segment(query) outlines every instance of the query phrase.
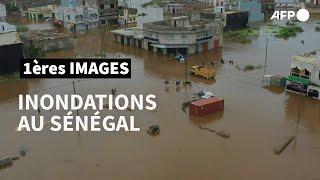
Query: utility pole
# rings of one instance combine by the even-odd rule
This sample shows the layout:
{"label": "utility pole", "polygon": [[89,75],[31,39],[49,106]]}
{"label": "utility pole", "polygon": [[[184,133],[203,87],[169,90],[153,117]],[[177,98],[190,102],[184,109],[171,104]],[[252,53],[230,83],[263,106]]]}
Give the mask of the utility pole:
{"label": "utility pole", "polygon": [[268,51],[268,37],[266,40],[266,44],[265,55],[264,68],[264,76],[266,73],[266,67],[267,63]]}
{"label": "utility pole", "polygon": [[267,36],[266,40],[265,55],[264,65],[264,69],[262,81],[262,88],[264,84],[264,80],[266,72],[267,61],[268,55],[268,41],[269,41]]}

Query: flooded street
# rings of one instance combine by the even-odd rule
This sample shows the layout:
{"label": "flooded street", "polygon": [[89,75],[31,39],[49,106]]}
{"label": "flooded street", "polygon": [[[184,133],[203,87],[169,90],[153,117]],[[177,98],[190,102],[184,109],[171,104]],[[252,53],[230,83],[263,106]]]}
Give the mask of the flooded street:
{"label": "flooded street", "polygon": [[[117,88],[118,93],[131,94],[156,94],[157,110],[152,112],[144,111],[102,111],[102,115],[135,115],[137,126],[141,128],[141,132],[119,133],[95,132],[63,132],[55,133],[48,130],[41,132],[15,132],[22,114],[32,115],[39,112],[18,112],[18,97],[19,93],[56,94],[73,94],[72,79],[60,80],[56,79],[20,80],[0,84],[0,143],[0,156],[15,156],[19,147],[24,146],[28,148],[27,156],[15,162],[13,166],[0,171],[0,180],[26,179],[67,180],[72,179],[85,180],[90,179],[94,180],[103,177],[107,179],[150,179],[154,180],[173,179],[189,180],[200,179],[260,179],[268,179],[315,180],[320,179],[320,101],[307,98],[275,88],[262,88],[263,69],[247,72],[240,71],[235,66],[227,63],[221,64],[220,59],[232,59],[236,64],[243,66],[247,64],[264,65],[266,36],[261,29],[259,37],[246,44],[225,42],[222,49],[194,55],[188,57],[188,67],[204,63],[208,65],[214,60],[217,73],[214,82],[188,76],[192,83],[191,88],[181,86],[180,90],[176,89],[175,80],[185,81],[185,63],[174,61],[170,57],[112,42],[112,36],[107,28],[78,34],[75,40],[75,49],[50,53],[45,57],[58,58],[69,58],[107,55],[105,57],[128,57],[132,59],[132,78],[127,80],[123,79],[103,79],[81,80],[76,83],[76,92],[82,95],[93,94],[110,94],[112,88]],[[283,40],[268,36],[270,40],[268,47],[267,73],[288,75],[292,55],[320,47],[320,33],[314,32],[315,22],[320,21],[319,16],[315,16],[307,23],[300,23],[305,31],[294,38]],[[211,91],[225,100],[225,111],[202,117],[191,117],[181,109],[182,103],[191,99],[193,94],[201,90]],[[291,136],[296,136],[296,140],[280,156],[274,155],[274,148]],[[209,132],[199,129],[199,125],[227,132],[231,135],[229,139],[224,139]],[[150,124],[158,124],[161,128],[160,136],[150,137],[146,132]],[[68,112],[62,111],[45,113],[64,115]],[[170,80],[169,91],[166,91],[165,80]],[[297,126],[299,103],[300,105],[300,119],[301,123]],[[85,113],[80,111],[81,116]]]}

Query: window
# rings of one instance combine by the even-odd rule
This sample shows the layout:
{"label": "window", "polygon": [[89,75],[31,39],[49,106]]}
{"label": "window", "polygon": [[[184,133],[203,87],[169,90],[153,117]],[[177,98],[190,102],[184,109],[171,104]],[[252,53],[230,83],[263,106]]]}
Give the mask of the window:
{"label": "window", "polygon": [[68,16],[67,14],[67,19],[70,20],[71,19],[69,14]]}
{"label": "window", "polygon": [[319,71],[319,76],[318,77],[320,81],[320,69]]}
{"label": "window", "polygon": [[100,4],[100,9],[104,9],[104,4]]}
{"label": "window", "polygon": [[116,6],[114,4],[110,4],[110,8],[114,8]]}

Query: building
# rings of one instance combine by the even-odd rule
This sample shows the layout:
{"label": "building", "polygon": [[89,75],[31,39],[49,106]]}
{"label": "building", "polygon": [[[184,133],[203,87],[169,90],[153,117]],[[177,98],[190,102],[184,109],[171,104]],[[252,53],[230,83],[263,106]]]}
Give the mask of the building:
{"label": "building", "polygon": [[238,6],[238,10],[247,11],[249,12],[249,22],[256,22],[263,21],[264,19],[264,14],[262,12],[262,5],[260,0],[248,0],[250,1],[245,0],[241,0],[238,2],[239,8]]}
{"label": "building", "polygon": [[46,30],[42,31],[29,31],[20,35],[21,40],[23,44],[24,55],[28,56],[28,51],[30,46],[41,49],[42,52],[54,51],[56,50],[72,48],[74,47],[74,40],[72,36],[68,33],[61,33],[54,30]]}
{"label": "building", "polygon": [[249,23],[264,21],[264,15],[262,7],[262,2],[259,0],[240,0],[235,3],[231,2],[231,3],[226,4],[226,10],[235,11],[237,10],[242,11],[248,11],[249,13]]}
{"label": "building", "polygon": [[286,89],[302,93],[308,93],[309,96],[310,92],[314,93],[312,94],[317,94],[317,97],[320,98],[319,93],[320,95],[320,49],[316,49],[318,50],[314,50],[295,56],[293,56],[292,61],[290,68],[290,73],[287,79],[290,83],[288,84],[287,85]]}
{"label": "building", "polygon": [[225,4],[225,0],[202,0],[200,1],[204,3],[206,7],[211,7],[209,8],[219,6],[224,6]]}
{"label": "building", "polygon": [[6,33],[0,33],[0,52],[1,56],[0,67],[0,74],[6,74],[15,72],[19,70],[20,59],[23,58],[23,54],[22,45],[18,37],[17,32],[8,32]]}
{"label": "building", "polygon": [[30,8],[27,9],[26,14],[30,20],[34,20],[36,21],[46,19],[52,19],[53,17],[54,12],[56,11],[57,7],[56,5],[48,5],[46,6]]}
{"label": "building", "polygon": [[119,13],[119,9],[118,0],[85,0],[85,6],[88,7],[96,9],[98,9],[99,19],[99,24],[102,25],[117,25],[118,23]]}
{"label": "building", "polygon": [[18,7],[20,12],[22,16],[26,15],[26,10],[27,12],[28,8],[42,7],[46,7],[48,5],[58,5],[60,4],[60,0],[14,0],[14,2]]}
{"label": "building", "polygon": [[319,49],[308,52],[295,56],[293,56],[291,66],[290,75],[310,80],[311,84],[313,84],[320,87],[320,49]]}
{"label": "building", "polygon": [[76,7],[80,5],[78,0],[60,0],[60,5],[63,7]]}
{"label": "building", "polygon": [[99,20],[98,9],[83,7],[59,7],[55,12],[55,19],[54,24],[58,26],[62,26],[71,31],[81,31],[96,28],[99,26]]}
{"label": "building", "polygon": [[139,48],[143,48],[143,44],[144,38],[143,33],[143,29],[141,28],[133,27],[135,28],[131,28],[115,30],[111,31],[113,35],[113,41],[115,41],[119,43],[124,44],[135,47]]}
{"label": "building", "polygon": [[197,0],[183,0],[181,1],[171,1],[167,2],[164,6],[163,11],[164,16],[173,16],[173,17],[177,16],[186,15],[190,15],[196,12],[199,12],[205,9],[206,8],[205,4]]}
{"label": "building", "polygon": [[131,25],[135,25],[137,24],[138,14],[138,10],[135,8],[130,8],[120,7],[119,10],[119,16],[118,23],[121,25],[126,25],[124,26]]}
{"label": "building", "polygon": [[4,4],[0,4],[0,22],[4,22],[6,17],[6,8]]}
{"label": "building", "polygon": [[0,22],[0,34],[11,32],[16,32],[16,26],[14,25],[12,25],[6,22]]}
{"label": "building", "polygon": [[220,20],[223,22],[224,26],[224,31],[236,30],[241,29],[247,28],[249,25],[249,12],[247,11],[237,10],[237,9],[225,11],[225,8],[220,6],[218,6],[212,9],[208,9],[202,12],[201,13],[200,17],[204,19],[211,19]]}
{"label": "building", "polygon": [[144,39],[143,48],[152,51],[164,54],[190,54],[202,52],[207,50],[221,47],[223,42],[222,32],[223,30],[223,26],[221,22],[213,20],[199,19],[192,21],[189,17],[185,16],[175,17],[169,20],[160,21],[148,23],[143,23],[143,31]]}

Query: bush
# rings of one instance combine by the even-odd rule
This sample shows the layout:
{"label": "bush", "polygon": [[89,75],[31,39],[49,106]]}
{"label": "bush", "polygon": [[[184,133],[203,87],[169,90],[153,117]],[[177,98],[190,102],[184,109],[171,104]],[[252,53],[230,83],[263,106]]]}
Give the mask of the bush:
{"label": "bush", "polygon": [[24,26],[18,26],[17,28],[17,32],[25,32],[29,30],[28,27]]}
{"label": "bush", "polygon": [[242,69],[245,71],[251,71],[255,69],[255,66],[251,64],[247,64],[249,65],[244,65],[246,66]]}
{"label": "bush", "polygon": [[296,33],[300,33],[304,31],[303,30],[300,26],[297,26],[293,25],[295,26],[281,27],[280,29],[276,34],[275,32],[275,36],[278,38],[280,38],[287,39],[291,37],[294,37],[298,34]]}
{"label": "bush", "polygon": [[242,30],[230,31],[224,32],[223,37],[224,35],[224,39],[229,40],[235,41],[243,43],[249,42],[250,41],[252,36],[254,36],[258,35],[258,31],[257,30],[249,29],[244,29]]}
{"label": "bush", "polygon": [[30,46],[29,44],[27,51],[28,49],[28,54],[29,58],[38,58],[44,55],[44,54],[41,48],[37,48],[35,45],[31,44]]}

